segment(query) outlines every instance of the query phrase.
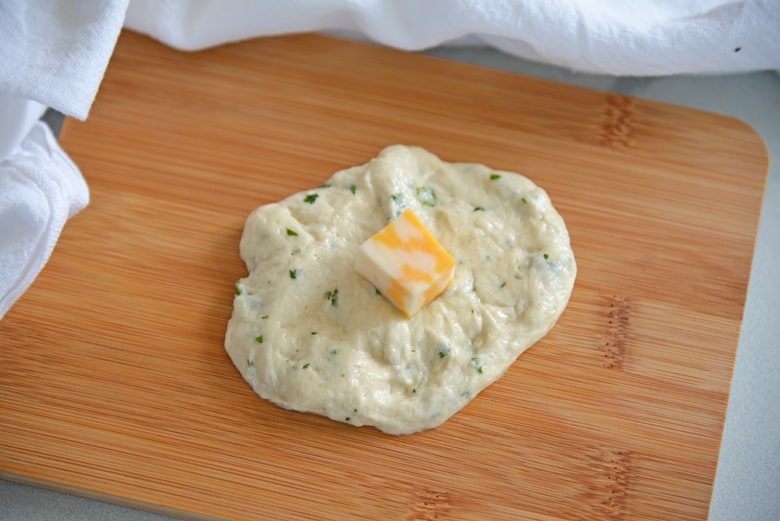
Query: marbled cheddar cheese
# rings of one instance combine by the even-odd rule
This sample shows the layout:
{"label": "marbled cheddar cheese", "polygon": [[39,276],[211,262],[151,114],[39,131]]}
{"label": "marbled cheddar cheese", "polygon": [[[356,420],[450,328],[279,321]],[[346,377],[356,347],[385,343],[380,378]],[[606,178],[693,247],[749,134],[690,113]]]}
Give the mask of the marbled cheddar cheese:
{"label": "marbled cheddar cheese", "polygon": [[363,243],[357,253],[355,267],[356,271],[368,280],[392,303],[407,317],[415,315],[420,309],[438,296],[449,286],[453,279],[455,261],[430,233],[412,210],[406,209],[400,216]]}

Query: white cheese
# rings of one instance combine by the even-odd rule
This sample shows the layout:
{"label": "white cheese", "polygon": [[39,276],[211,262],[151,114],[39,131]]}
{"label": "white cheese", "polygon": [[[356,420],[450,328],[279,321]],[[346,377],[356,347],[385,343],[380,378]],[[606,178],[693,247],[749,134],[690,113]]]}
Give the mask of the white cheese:
{"label": "white cheese", "polygon": [[[551,329],[566,306],[574,284],[576,266],[566,226],[545,192],[525,177],[475,164],[446,163],[422,149],[395,145],[384,150],[371,162],[336,173],[323,187],[296,194],[280,202],[259,207],[247,218],[239,250],[250,274],[238,281],[233,314],[226,332],[225,347],[238,370],[258,395],[282,407],[319,414],[353,425],[371,425],[391,434],[405,434],[439,426],[505,372],[521,353]],[[410,208],[456,264],[450,285],[437,297],[408,319],[364,277],[354,269],[361,245]],[[392,268],[379,262],[370,270],[392,272]]]}

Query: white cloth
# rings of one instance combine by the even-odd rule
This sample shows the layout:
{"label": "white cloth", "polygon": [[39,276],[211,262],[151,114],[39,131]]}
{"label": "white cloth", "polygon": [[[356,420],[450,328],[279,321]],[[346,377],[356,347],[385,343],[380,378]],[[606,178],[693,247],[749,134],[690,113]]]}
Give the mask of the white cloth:
{"label": "white cloth", "polygon": [[408,50],[418,50],[448,43],[483,43],[524,58],[553,64],[584,72],[643,76],[688,73],[727,73],[780,69],[780,0],[385,0],[192,0],[188,1],[132,0],[127,13],[126,26],[154,37],[176,48],[194,50],[257,36],[314,31],[343,31],[364,36],[382,44]]}
{"label": "white cloth", "polygon": [[87,205],[89,198],[87,185],[78,169],[63,151],[47,127],[36,122],[47,105],[78,119],[85,119],[97,92],[123,23],[128,0],[0,0],[0,147],[0,319],[29,286],[46,263],[68,218]]}
{"label": "white cloth", "polygon": [[96,94],[123,23],[128,0],[1,0],[0,5],[0,92],[33,100],[80,119],[85,119]]}
{"label": "white cloth", "polygon": [[60,148],[48,127],[40,121],[32,127],[27,137],[8,159],[0,164],[0,260],[0,319],[32,282],[48,260],[66,220],[85,207],[89,200],[88,188],[77,167]]}
{"label": "white cloth", "polygon": [[33,125],[46,111],[46,107],[40,103],[27,99],[0,93],[0,115],[2,115],[0,127],[0,161],[12,153],[25,137]]}
{"label": "white cloth", "polygon": [[404,50],[419,50],[443,44],[486,44],[524,58],[553,64],[580,71],[621,75],[714,74],[780,69],[780,0],[264,0],[0,0],[0,93],[19,100],[26,107],[0,113],[0,152],[0,221],[0,318],[31,282],[47,260],[67,218],[87,204],[88,194],[84,180],[45,127],[39,124],[30,131],[30,111],[50,106],[69,116],[86,119],[123,24],[182,50],[195,50],[253,37],[315,31],[324,31],[371,40]]}

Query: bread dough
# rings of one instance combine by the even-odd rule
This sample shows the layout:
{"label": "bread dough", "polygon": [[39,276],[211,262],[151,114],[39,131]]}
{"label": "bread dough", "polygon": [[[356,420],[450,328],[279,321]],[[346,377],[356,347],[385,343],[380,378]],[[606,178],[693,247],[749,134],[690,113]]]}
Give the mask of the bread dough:
{"label": "bread dough", "polygon": [[[576,265],[566,225],[543,190],[519,174],[494,170],[480,164],[446,163],[421,148],[393,145],[366,164],[337,172],[326,184],[256,209],[247,219],[239,250],[250,274],[237,282],[233,314],[226,331],[225,347],[237,369],[258,395],[284,408],[319,414],[356,426],[371,425],[389,434],[408,434],[441,425],[510,367],[519,355],[551,329],[567,305],[576,277]],[[357,247],[409,207],[457,262],[453,282],[444,293],[408,319],[353,269]]]}

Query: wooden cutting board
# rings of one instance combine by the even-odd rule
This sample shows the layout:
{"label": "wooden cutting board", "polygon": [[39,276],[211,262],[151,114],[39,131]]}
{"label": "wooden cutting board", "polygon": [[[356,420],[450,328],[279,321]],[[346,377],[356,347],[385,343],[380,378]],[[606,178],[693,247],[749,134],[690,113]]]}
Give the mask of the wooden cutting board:
{"label": "wooden cutting board", "polygon": [[[91,186],[92,204],[68,223],[48,266],[0,325],[0,477],[193,519],[572,520],[702,520],[707,517],[768,163],[762,140],[744,124],[725,117],[314,35],[262,39],[191,54],[176,52],[135,33],[123,33],[88,122],[66,121],[60,138]],[[281,409],[256,397],[232,366],[223,348],[223,335],[232,307],[234,281],[246,273],[237,251],[244,219],[253,208],[321,183],[337,170],[363,163],[394,142],[423,146],[448,161],[470,161],[524,173],[547,190],[569,226],[580,272],[569,307],[553,331],[518,360],[505,376],[439,429],[399,438]]]}

